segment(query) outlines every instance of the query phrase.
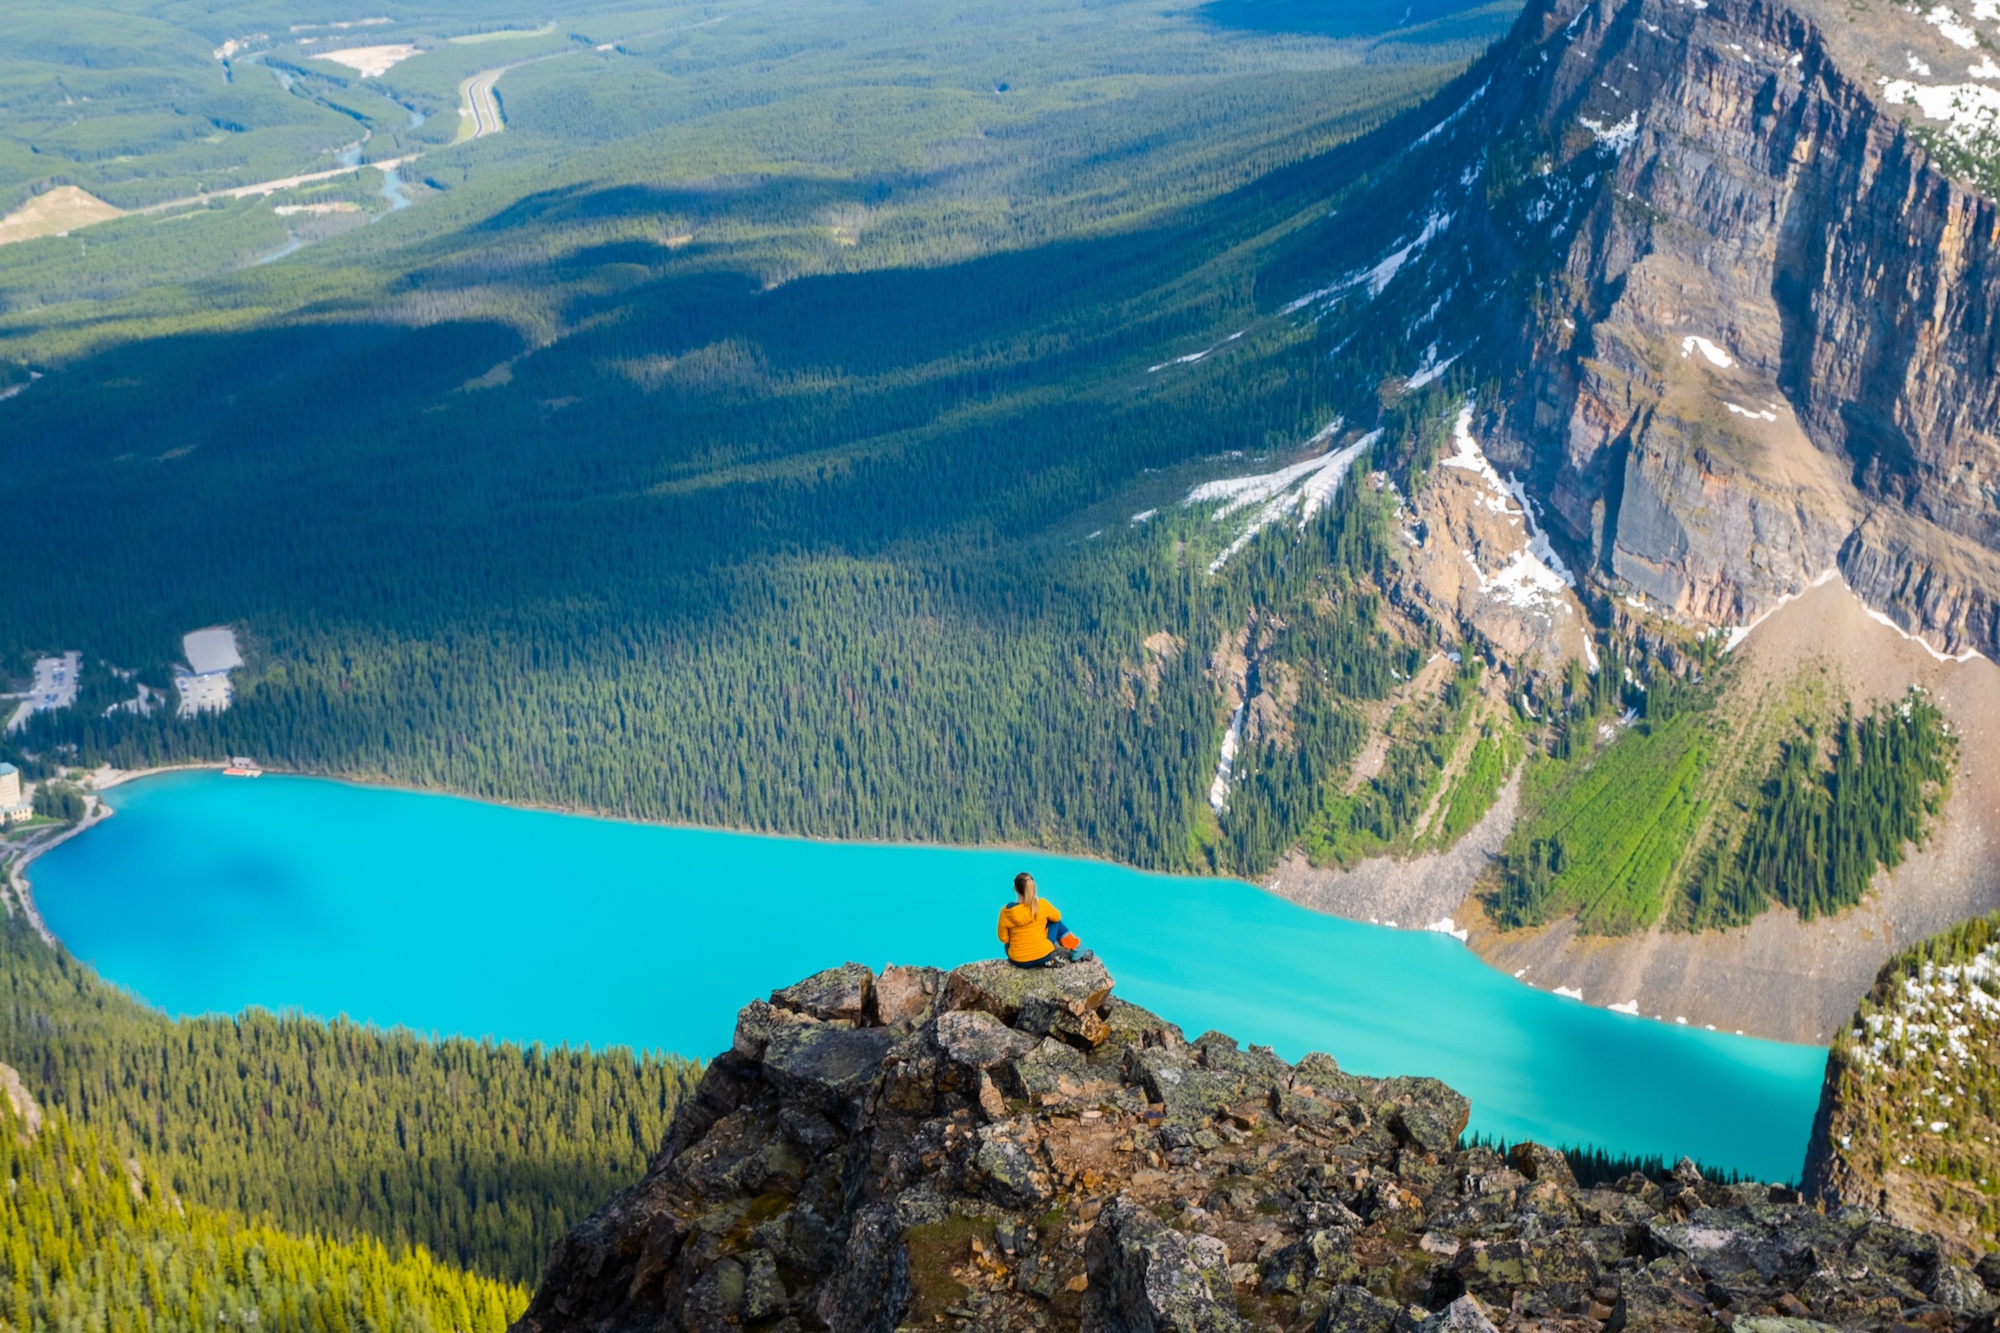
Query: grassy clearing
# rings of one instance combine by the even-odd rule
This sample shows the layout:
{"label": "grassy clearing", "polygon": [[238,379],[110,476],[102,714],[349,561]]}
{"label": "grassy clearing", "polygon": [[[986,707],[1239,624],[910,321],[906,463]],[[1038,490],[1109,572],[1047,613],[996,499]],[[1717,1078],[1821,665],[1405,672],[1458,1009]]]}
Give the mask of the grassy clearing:
{"label": "grassy clearing", "polygon": [[75,229],[122,216],[124,211],[74,186],[59,186],[33,198],[0,220],[0,246],[45,236],[59,235]]}
{"label": "grassy clearing", "polygon": [[[1878,870],[1899,865],[1911,845],[1921,844],[1947,793],[1957,748],[1936,708],[1919,692],[1858,719],[1833,705],[1836,690],[1817,672],[1803,671],[1786,684],[1754,695],[1724,666],[1685,681],[1653,666],[1648,689],[1628,688],[1600,698],[1592,686],[1575,690],[1570,711],[1555,729],[1556,750],[1531,757],[1524,777],[1522,818],[1508,839],[1487,906],[1502,928],[1530,927],[1573,913],[1586,933],[1626,934],[1662,923],[1683,931],[1740,926],[1775,904],[1808,919],[1857,905]],[[1619,722],[1610,710],[1633,703]]]}
{"label": "grassy clearing", "polygon": [[1525,746],[1519,732],[1503,714],[1490,714],[1481,725],[1470,755],[1452,783],[1442,804],[1440,816],[1427,841],[1438,850],[1449,848],[1481,819],[1491,807],[1507,779],[1521,761]]}

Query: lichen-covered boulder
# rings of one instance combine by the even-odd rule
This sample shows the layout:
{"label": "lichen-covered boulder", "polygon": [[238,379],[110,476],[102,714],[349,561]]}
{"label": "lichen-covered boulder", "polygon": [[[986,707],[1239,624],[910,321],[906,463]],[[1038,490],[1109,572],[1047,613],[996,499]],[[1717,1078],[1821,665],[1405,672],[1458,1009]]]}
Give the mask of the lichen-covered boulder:
{"label": "lichen-covered boulder", "polygon": [[1127,1196],[1121,1195],[1105,1206],[1085,1243],[1086,1269],[1102,1327],[1114,1333],[1237,1333],[1245,1327],[1236,1310],[1225,1245],[1214,1237],[1175,1231]]}
{"label": "lichen-covered boulder", "polygon": [[783,1028],[772,1035],[763,1058],[763,1075],[786,1100],[812,1107],[831,1118],[852,1125],[866,1108],[862,1097],[882,1079],[884,1059],[894,1039],[889,1029],[854,1029],[818,1024]]}
{"label": "lichen-covered boulder", "polygon": [[1531,1141],[1524,1141],[1513,1146],[1509,1153],[1509,1161],[1525,1178],[1538,1182],[1549,1181],[1568,1187],[1574,1187],[1577,1181],[1567,1159],[1562,1154]]}
{"label": "lichen-covered boulder", "polygon": [[1034,1049],[996,1071],[996,1079],[1005,1095],[1039,1106],[1050,1105],[1080,1095],[1092,1076],[1084,1059],[1074,1048],[1051,1037],[1045,1037]]}
{"label": "lichen-covered boulder", "polygon": [[1404,1308],[1381,1298],[1360,1286],[1342,1285],[1334,1288],[1324,1309],[1314,1325],[1314,1333],[1415,1333],[1417,1321],[1411,1318]]}
{"label": "lichen-covered boulder", "polygon": [[988,1012],[974,1010],[949,1012],[939,1015],[934,1026],[937,1045],[952,1063],[972,1071],[983,1071],[1025,1055],[1036,1046],[1035,1038],[1007,1026]]}
{"label": "lichen-covered boulder", "polygon": [[1028,1148],[1013,1140],[990,1138],[976,1150],[973,1161],[973,1175],[982,1194],[1000,1206],[1019,1209],[1031,1209],[1046,1202],[1053,1194],[1051,1178],[1039,1165]]}
{"label": "lichen-covered boulder", "polygon": [[1150,1101],[1163,1107],[1165,1122],[1170,1125],[1193,1126],[1207,1123],[1216,1111],[1240,1099],[1246,1092],[1245,1084],[1210,1073],[1181,1052],[1162,1049],[1128,1049],[1124,1066],[1127,1077],[1138,1084]]}
{"label": "lichen-covered boulder", "polygon": [[1400,1139],[1423,1152],[1434,1154],[1448,1153],[1455,1148],[1469,1121],[1471,1108],[1468,1100],[1438,1080],[1430,1078],[1398,1078],[1384,1086],[1394,1102],[1386,1121]]}
{"label": "lichen-covered boulder", "polygon": [[1443,1310],[1435,1312],[1418,1325],[1419,1333],[1498,1333],[1496,1327],[1475,1299],[1469,1296],[1461,1296],[1448,1304]]}
{"label": "lichen-covered boulder", "polygon": [[732,1041],[732,1051],[748,1060],[761,1060],[773,1035],[779,1031],[818,1024],[818,1020],[796,1011],[775,1006],[763,1000],[754,1000],[740,1010]]}
{"label": "lichen-covered boulder", "polygon": [[1085,1014],[1097,1015],[1108,999],[1114,982],[1102,963],[1096,960],[1054,968],[1018,968],[1000,958],[967,964],[951,971],[947,979],[943,1008],[950,1010],[982,1009],[1013,1027],[1021,1018],[1024,1007],[1030,1006],[1031,1022],[1049,1023],[1058,1012],[1080,1021]]}
{"label": "lichen-covered boulder", "polygon": [[825,970],[772,994],[770,1003],[781,1008],[808,1015],[819,1020],[858,1023],[864,1020],[875,978],[873,971],[861,964],[850,962]]}
{"label": "lichen-covered boulder", "polygon": [[938,968],[892,965],[887,966],[873,984],[868,1019],[875,1024],[890,1026],[919,1023],[928,1014],[940,995],[945,974]]}

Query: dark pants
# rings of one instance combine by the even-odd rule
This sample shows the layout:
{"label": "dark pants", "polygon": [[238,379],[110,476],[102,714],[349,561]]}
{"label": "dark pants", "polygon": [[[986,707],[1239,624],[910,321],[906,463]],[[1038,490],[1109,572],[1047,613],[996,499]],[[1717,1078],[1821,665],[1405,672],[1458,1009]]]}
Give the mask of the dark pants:
{"label": "dark pants", "polygon": [[1073,932],[1065,921],[1058,920],[1049,922],[1047,928],[1048,937],[1055,947],[1053,951],[1039,959],[1029,962],[1020,962],[1009,959],[1012,965],[1019,968],[1044,968],[1072,960],[1073,951],[1062,946],[1062,937]]}

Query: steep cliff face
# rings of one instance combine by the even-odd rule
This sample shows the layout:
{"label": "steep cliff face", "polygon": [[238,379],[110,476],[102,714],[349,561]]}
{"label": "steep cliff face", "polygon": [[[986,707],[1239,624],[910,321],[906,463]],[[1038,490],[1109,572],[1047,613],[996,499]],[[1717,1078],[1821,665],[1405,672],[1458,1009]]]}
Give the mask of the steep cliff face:
{"label": "steep cliff face", "polygon": [[1856,1210],[1826,1217],[1785,1188],[1708,1183],[1686,1162],[1664,1183],[1635,1174],[1610,1187],[1580,1188],[1564,1157],[1529,1144],[1502,1155],[1459,1145],[1468,1103],[1435,1080],[1357,1078],[1319,1054],[1291,1063],[1213,1032],[1189,1043],[1172,1024],[1110,996],[1111,978],[1095,964],[1042,973],[979,962],[956,970],[834,968],[743,1009],[732,1049],[716,1059],[645,1177],[561,1241],[518,1333],[931,1328],[1227,1332],[1271,1328],[1332,1333],[1596,1333],[1617,1329],[1810,1333],[1816,1330],[1970,1329],[1995,1306],[1980,1278],[1932,1241]]}
{"label": "steep cliff face", "polygon": [[1697,624],[1746,624],[1835,567],[1870,603],[1945,652],[2000,651],[2000,378],[1996,378],[1994,257],[2000,226],[1994,203],[1939,171],[1904,119],[1928,99],[1884,75],[1971,65],[1959,39],[1988,40],[1991,20],[1807,0],[1546,0],[1460,86],[1437,124],[1367,198],[1399,201],[1400,229],[1377,235],[1369,265],[1298,302],[1336,323],[1405,318],[1404,362],[1462,362],[1500,391],[1485,396],[1494,462],[1523,475],[1551,530],[1611,590]]}

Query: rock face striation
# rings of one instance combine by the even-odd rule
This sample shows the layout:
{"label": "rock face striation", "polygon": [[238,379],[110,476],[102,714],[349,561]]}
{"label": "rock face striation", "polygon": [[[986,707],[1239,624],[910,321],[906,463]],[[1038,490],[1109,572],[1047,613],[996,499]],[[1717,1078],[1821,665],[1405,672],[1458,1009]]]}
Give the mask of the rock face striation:
{"label": "rock face striation", "polygon": [[1992,103],[1986,49],[2000,41],[2000,13],[1983,4],[1882,6],[1813,0],[1532,0],[1513,31],[1436,105],[1437,122],[1311,242],[1352,271],[1313,293],[1271,292],[1324,322],[1339,347],[1403,323],[1402,347],[1380,367],[1420,384],[1449,365],[1486,387],[1478,429],[1496,468],[1519,479],[1553,539],[1609,592],[1698,625],[1745,625],[1836,569],[1869,604],[1944,652],[2000,654],[2000,378],[1995,373],[2000,207],[1939,167],[1931,149]]}
{"label": "rock face striation", "polygon": [[1294,1063],[1212,1032],[1190,1042],[1169,1022],[1117,998],[1100,964],[1033,973],[991,961],[953,970],[833,968],[741,1010],[732,1048],[715,1059],[644,1178],[562,1239],[517,1333],[973,1328],[1218,1333],[1274,1328],[1331,1333],[1585,1333],[1652,1328],[1750,1333],[1990,1328],[1991,1300],[1979,1276],[1926,1238],[1856,1209],[1822,1216],[1784,1188],[1708,1183],[1686,1162],[1664,1183],[1636,1174],[1608,1188],[1580,1188],[1563,1156],[1533,1145],[1461,1148],[1469,1103],[1435,1079],[1353,1077],[1322,1054]]}

